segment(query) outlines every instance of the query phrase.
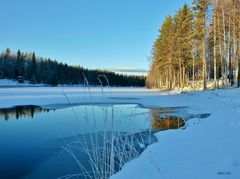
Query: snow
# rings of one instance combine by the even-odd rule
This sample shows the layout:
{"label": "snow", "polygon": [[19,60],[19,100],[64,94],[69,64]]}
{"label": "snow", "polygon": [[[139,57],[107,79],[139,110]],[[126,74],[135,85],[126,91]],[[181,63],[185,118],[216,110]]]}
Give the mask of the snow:
{"label": "snow", "polygon": [[240,91],[239,89],[233,89],[229,90],[220,90],[186,93],[188,94],[173,96],[159,96],[159,105],[163,106],[167,106],[171,105],[176,106],[189,106],[190,112],[204,112],[211,113],[210,117],[197,123],[198,119],[190,120],[187,124],[187,128],[184,130],[171,130],[157,133],[158,142],[148,147],[148,149],[138,158],[128,163],[124,168],[124,169],[114,176],[110,177],[113,179],[124,178],[135,178],[142,179],[149,178],[178,179],[176,178],[185,179],[185,178],[202,179],[229,178],[240,179],[240,117],[240,101],[239,97]]}
{"label": "snow", "polygon": [[139,103],[140,99],[139,97],[151,96],[160,94],[155,90],[148,90],[144,88],[120,88],[116,87],[110,88],[106,88],[102,89],[98,87],[91,87],[90,89],[82,87],[24,87],[18,88],[0,88],[0,98],[1,102],[0,104],[0,108],[8,107],[12,107],[18,105],[25,105],[29,104],[33,105],[48,106],[52,107],[66,104],[71,103],[85,104],[88,103]]}
{"label": "snow", "polygon": [[123,169],[118,173],[110,178],[115,179],[131,178],[146,179],[153,179],[157,178],[168,179],[213,179],[217,178],[236,179],[240,179],[240,97],[240,89],[224,89],[193,92],[188,92],[181,95],[178,91],[166,92],[160,92],[143,88],[106,88],[102,89],[97,87],[92,88],[74,87],[31,87],[27,88],[0,88],[0,107],[3,108],[18,105],[27,105],[25,104],[39,105],[48,108],[52,108],[74,103],[80,104],[93,103],[132,103],[139,104],[145,107],[186,107],[190,114],[210,113],[211,116],[200,121],[196,118],[188,121],[185,129],[162,131],[157,133],[158,142],[150,146],[142,153],[140,157],[127,163]]}
{"label": "snow", "polygon": [[20,84],[16,81],[11,80],[7,79],[0,79],[0,86],[13,86],[18,85]]}
{"label": "snow", "polygon": [[47,86],[43,84],[30,84],[30,82],[28,81],[23,82],[25,83],[19,83],[19,82],[15,80],[5,79],[0,79],[0,87],[28,87],[32,86],[36,87],[43,86]]}

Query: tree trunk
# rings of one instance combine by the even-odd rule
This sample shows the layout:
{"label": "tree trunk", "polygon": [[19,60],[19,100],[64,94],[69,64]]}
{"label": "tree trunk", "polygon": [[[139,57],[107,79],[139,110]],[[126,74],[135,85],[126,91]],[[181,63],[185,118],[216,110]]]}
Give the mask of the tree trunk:
{"label": "tree trunk", "polygon": [[203,84],[203,89],[206,90],[207,88],[206,73],[206,54],[205,43],[205,39],[203,39],[202,42],[202,70]]}
{"label": "tree trunk", "polygon": [[179,81],[181,89],[183,89],[182,75],[182,66],[180,56],[179,54]]}
{"label": "tree trunk", "polygon": [[234,83],[233,78],[232,62],[232,55],[231,51],[232,47],[232,42],[231,37],[232,39],[231,24],[231,18],[229,14],[229,30],[228,45],[228,61],[229,65],[228,72],[229,70],[228,76],[230,85],[233,86]]}
{"label": "tree trunk", "polygon": [[213,21],[214,25],[214,29],[213,33],[214,37],[214,42],[213,46],[214,54],[214,86],[216,89],[217,85],[217,67],[216,52],[216,9],[214,12],[214,16],[213,14],[214,18],[214,23]]}
{"label": "tree trunk", "polygon": [[223,55],[223,64],[222,69],[223,81],[222,79],[223,83],[223,87],[227,82],[227,73],[225,60],[226,58],[225,59],[226,47],[226,29],[225,20],[224,5],[223,0],[221,0],[222,10],[223,26],[223,53],[222,51]]}
{"label": "tree trunk", "polygon": [[[237,86],[239,89],[240,85],[240,70],[238,70],[238,74],[236,75],[238,75],[237,80]],[[238,57],[238,69],[240,69],[240,57]]]}
{"label": "tree trunk", "polygon": [[195,81],[195,58],[193,53],[192,58],[193,62],[192,71],[192,78],[194,84]]}
{"label": "tree trunk", "polygon": [[183,70],[182,77],[183,77],[182,82],[183,82],[182,89],[185,87],[185,67],[183,65],[182,70],[183,68],[182,72]]}
{"label": "tree trunk", "polygon": [[[238,89],[240,86],[240,45],[238,41],[238,47],[237,46],[238,50],[237,49],[238,53],[238,72],[237,77],[238,75],[237,80],[237,85]],[[240,32],[238,32],[238,40],[239,42],[240,40]]]}
{"label": "tree trunk", "polygon": [[224,86],[223,80],[224,72],[224,67],[223,56],[223,52],[222,47],[223,49],[222,45],[223,47],[222,42],[222,38],[220,24],[220,20],[219,13],[217,17],[218,17],[218,37],[219,43],[220,47],[219,45],[220,57],[221,69],[222,87]]}

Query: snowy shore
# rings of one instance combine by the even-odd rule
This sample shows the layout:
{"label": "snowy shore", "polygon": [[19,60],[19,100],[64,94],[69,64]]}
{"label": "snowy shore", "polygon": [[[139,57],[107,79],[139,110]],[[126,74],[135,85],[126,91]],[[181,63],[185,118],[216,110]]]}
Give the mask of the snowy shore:
{"label": "snowy shore", "polygon": [[196,118],[188,121],[185,129],[163,131],[156,134],[158,142],[148,147],[139,158],[129,162],[122,171],[111,177],[114,179],[133,178],[144,179],[148,178],[177,179],[213,179],[217,178],[240,179],[240,97],[240,89],[212,90],[200,92],[189,92],[185,94],[179,94],[176,92],[158,92],[154,90],[148,90],[144,88],[106,88],[102,89],[97,87],[88,89],[80,87],[41,87],[35,88],[29,87],[27,88],[0,88],[0,108],[6,108],[18,105],[39,105],[48,108],[54,108],[71,103],[83,104],[90,103],[132,103],[139,104],[146,107],[188,107],[189,113],[209,113],[212,115],[206,119],[200,120]]}
{"label": "snowy shore", "polygon": [[154,99],[154,103],[155,105],[159,104],[161,106],[189,106],[189,110],[193,112],[206,112],[212,115],[208,118],[200,121],[196,119],[188,121],[187,126],[185,130],[171,130],[157,133],[158,142],[148,147],[139,158],[129,162],[120,172],[111,178],[114,179],[130,178],[147,179],[154,179],[158,178],[165,179],[216,179],[220,178],[233,179],[240,179],[240,173],[240,97],[239,99],[240,89],[232,89],[230,90],[219,90],[200,92],[194,92],[186,94],[174,96],[160,96]]}

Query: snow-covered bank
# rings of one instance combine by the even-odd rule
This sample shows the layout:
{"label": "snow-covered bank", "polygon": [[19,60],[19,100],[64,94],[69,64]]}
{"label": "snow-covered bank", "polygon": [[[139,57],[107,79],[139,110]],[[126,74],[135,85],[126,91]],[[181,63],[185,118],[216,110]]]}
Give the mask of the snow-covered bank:
{"label": "snow-covered bank", "polygon": [[0,88],[17,87],[42,87],[47,86],[49,85],[41,84],[32,84],[28,81],[24,81],[24,83],[20,83],[16,80],[4,79],[0,79]]}
{"label": "snow-covered bank", "polygon": [[26,83],[22,84],[18,83],[19,82],[15,80],[14,82],[14,80],[4,79],[0,79],[0,87],[7,87],[18,86],[22,86],[28,84]]}
{"label": "snow-covered bank", "polygon": [[230,90],[220,90],[190,93],[182,95],[172,96],[159,96],[158,102],[153,102],[163,106],[167,106],[171,105],[176,106],[189,106],[189,109],[193,112],[195,111],[208,112],[212,115],[207,119],[201,120],[195,119],[188,121],[186,130],[171,130],[157,133],[158,142],[148,147],[148,149],[138,158],[128,163],[119,173],[112,177],[112,179],[133,178],[144,179],[148,178],[175,179],[215,179],[219,178],[236,179],[240,178],[240,100],[239,96],[240,94],[240,89],[234,89]]}
{"label": "snow-covered bank", "polygon": [[40,88],[0,88],[0,108],[18,105],[25,105],[30,104],[51,107],[72,103],[77,103],[81,104],[90,103],[136,103],[148,107],[179,107],[186,106],[190,113],[211,113],[210,117],[206,119],[193,119],[188,122],[185,130],[177,130],[163,131],[156,134],[158,142],[148,147],[146,151],[138,158],[128,163],[121,172],[111,177],[114,179],[119,178],[140,178],[144,179],[149,178],[178,179],[204,179],[227,178],[240,179],[240,117],[240,89],[212,90],[200,92],[191,92],[184,94],[179,94],[176,92],[158,92],[154,90],[148,90],[144,88],[104,88],[102,93],[102,88],[91,88],[90,91],[86,88],[68,87],[44,87]]}

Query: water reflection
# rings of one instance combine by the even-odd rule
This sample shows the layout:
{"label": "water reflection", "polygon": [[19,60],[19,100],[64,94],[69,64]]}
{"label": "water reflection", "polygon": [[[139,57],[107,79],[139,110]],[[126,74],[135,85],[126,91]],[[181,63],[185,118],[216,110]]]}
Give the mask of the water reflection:
{"label": "water reflection", "polygon": [[10,108],[4,108],[0,109],[0,117],[7,121],[8,120],[11,118],[19,119],[20,118],[27,117],[34,118],[34,115],[37,113],[49,112],[51,110],[47,109],[44,109],[39,106],[31,105],[26,105],[24,106],[17,106]]}
{"label": "water reflection", "polygon": [[[51,110],[32,105],[0,109],[0,118],[10,121],[6,123],[0,119],[0,146],[1,150],[0,155],[0,178],[23,178],[27,179],[44,178],[57,178],[69,174],[79,172],[79,168],[74,161],[77,159],[87,170],[92,179],[91,172],[102,170],[102,166],[109,171],[117,172],[123,167],[126,162],[139,156],[145,150],[147,146],[157,141],[154,133],[161,130],[176,129],[183,127],[189,119],[196,118],[206,118],[211,114],[189,114],[186,108],[160,108],[150,109],[142,108],[137,105],[129,104],[101,104],[91,105],[68,106],[50,113],[45,113]],[[11,119],[20,119],[18,118],[33,119],[37,120],[8,120]],[[89,161],[93,161],[97,163],[93,167]],[[74,159],[68,154],[69,150],[71,155],[74,154]],[[80,179],[86,177],[76,177]]]}
{"label": "water reflection", "polygon": [[[200,119],[209,117],[210,114],[188,114],[182,115],[178,113],[184,111],[184,107],[180,107],[174,108],[167,107],[165,108],[157,108],[149,109],[149,112],[151,120],[151,125],[153,130],[156,131],[172,129],[177,129],[182,127],[185,126],[187,120],[191,119],[192,118],[198,118]],[[6,121],[7,121],[11,118],[15,119],[24,118],[31,118],[33,119],[36,114],[45,113],[52,111],[54,110],[52,109],[45,109],[39,106],[33,105],[25,105],[21,106],[17,106],[10,108],[4,108],[0,109],[0,118],[2,118]],[[134,113],[135,117],[136,116],[140,114]],[[141,116],[145,113],[140,113]]]}
{"label": "water reflection", "polygon": [[162,109],[150,109],[150,110],[152,117],[152,128],[155,130],[164,130],[173,129],[177,129],[185,125],[185,120],[178,116],[173,116],[168,114],[169,111],[174,109],[164,108]]}
{"label": "water reflection", "polygon": [[[108,176],[120,170],[124,165],[128,161],[139,156],[144,149],[149,145],[157,141],[150,131],[151,127],[151,121],[149,109],[140,108],[136,105],[102,104],[92,105],[67,106],[54,112],[44,113],[49,111],[37,106],[18,106],[11,108],[0,109],[0,117],[9,121],[5,123],[3,120],[0,120],[0,146],[1,150],[0,155],[0,178],[56,178],[73,173],[81,173],[81,169],[78,168],[74,159],[69,155],[67,151],[71,151],[74,156],[84,167],[89,175],[93,178],[92,173],[96,171],[102,170],[102,166],[107,169],[106,174]],[[13,120],[21,118],[25,120]],[[136,114],[143,114],[136,117]],[[94,161],[94,163],[89,163],[89,161]],[[36,120],[27,120],[32,118]],[[105,175],[105,169],[102,174]],[[80,176],[77,178],[86,178]],[[105,179],[110,177],[101,177]]]}
{"label": "water reflection", "polygon": [[[177,108],[156,108],[154,109],[150,109],[150,113],[152,121],[152,129],[155,130],[177,129],[185,125],[185,124],[184,120],[180,117],[168,115],[165,115],[173,112],[173,111],[179,109]],[[34,115],[51,111],[50,109],[45,109],[39,106],[33,105],[24,105],[22,106],[17,106],[10,108],[4,108],[0,109],[0,117],[7,121],[11,118],[19,119],[20,118],[34,118]]]}
{"label": "water reflection", "polygon": [[180,107],[176,108],[158,108],[150,109],[151,116],[152,122],[152,129],[157,131],[173,129],[177,129],[183,127],[185,128],[188,120],[193,119],[198,119],[196,120],[195,120],[194,124],[199,124],[200,120],[208,118],[211,114],[207,113],[199,114],[193,114],[189,113],[186,107]]}

